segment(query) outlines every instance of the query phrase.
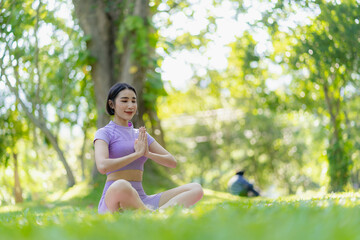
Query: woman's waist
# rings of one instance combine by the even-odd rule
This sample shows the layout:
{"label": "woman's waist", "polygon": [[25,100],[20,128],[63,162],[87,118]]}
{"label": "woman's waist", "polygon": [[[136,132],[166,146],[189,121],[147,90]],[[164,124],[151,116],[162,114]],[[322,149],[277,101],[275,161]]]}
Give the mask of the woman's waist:
{"label": "woman's waist", "polygon": [[111,174],[107,175],[107,180],[105,181],[115,181],[121,179],[123,179],[129,181],[134,181],[141,182],[143,177],[143,172],[142,170],[134,169],[128,169],[126,170],[122,170],[110,173]]}

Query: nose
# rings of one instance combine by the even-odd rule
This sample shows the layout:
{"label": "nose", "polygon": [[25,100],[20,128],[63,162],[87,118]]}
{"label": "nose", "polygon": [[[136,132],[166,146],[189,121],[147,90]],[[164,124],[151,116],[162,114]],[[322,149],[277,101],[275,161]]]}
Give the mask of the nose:
{"label": "nose", "polygon": [[130,109],[134,109],[137,105],[138,104],[130,102],[128,105],[129,110]]}

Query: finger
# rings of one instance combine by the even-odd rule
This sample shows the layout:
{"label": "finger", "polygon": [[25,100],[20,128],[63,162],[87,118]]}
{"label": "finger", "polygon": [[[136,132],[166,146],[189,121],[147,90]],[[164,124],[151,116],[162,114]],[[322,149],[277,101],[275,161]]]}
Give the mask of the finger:
{"label": "finger", "polygon": [[147,139],[146,132],[145,128],[143,128],[143,135],[144,141]]}
{"label": "finger", "polygon": [[138,137],[139,141],[142,137],[142,127],[139,128],[139,133]]}
{"label": "finger", "polygon": [[134,143],[134,149],[136,150],[138,146],[138,139],[136,139]]}
{"label": "finger", "polygon": [[147,142],[147,136],[145,134],[143,142],[144,141],[146,144]]}
{"label": "finger", "polygon": [[143,126],[141,129],[142,136],[142,140],[145,141],[146,137],[146,134],[145,129]]}
{"label": "finger", "polygon": [[142,126],[139,130],[139,138],[142,142],[143,140],[143,136],[144,134]]}

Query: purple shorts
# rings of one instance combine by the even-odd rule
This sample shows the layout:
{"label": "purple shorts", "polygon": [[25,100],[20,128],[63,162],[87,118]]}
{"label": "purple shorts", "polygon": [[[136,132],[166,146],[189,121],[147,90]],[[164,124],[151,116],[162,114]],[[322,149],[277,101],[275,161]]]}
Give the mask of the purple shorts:
{"label": "purple shorts", "polygon": [[[139,195],[140,198],[144,204],[145,205],[149,208],[153,210],[158,209],[159,207],[159,203],[162,193],[160,193],[152,195],[146,195],[142,186],[142,182],[133,181],[129,181],[129,182]],[[102,214],[108,212],[109,210],[106,205],[105,202],[105,195],[108,189],[114,181],[107,181],[105,184],[101,199],[100,200],[98,207],[98,213]]]}

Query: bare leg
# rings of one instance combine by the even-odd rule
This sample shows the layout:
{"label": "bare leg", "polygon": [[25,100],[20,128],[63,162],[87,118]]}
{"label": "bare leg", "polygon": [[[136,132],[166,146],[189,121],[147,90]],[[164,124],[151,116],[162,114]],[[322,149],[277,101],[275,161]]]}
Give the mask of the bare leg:
{"label": "bare leg", "polygon": [[121,179],[114,182],[108,189],[105,195],[105,203],[108,208],[111,212],[119,211],[119,209],[144,209],[149,210],[144,204],[141,200],[137,192],[131,185],[128,181],[124,180]]}
{"label": "bare leg", "polygon": [[162,209],[163,209],[170,206],[179,205],[186,207],[188,207],[194,204],[200,200],[203,196],[203,191],[201,185],[196,183],[191,183],[163,192],[163,193],[160,199],[159,205],[161,210]]}

